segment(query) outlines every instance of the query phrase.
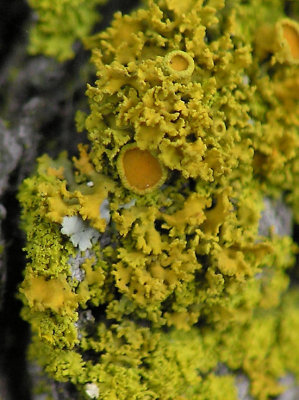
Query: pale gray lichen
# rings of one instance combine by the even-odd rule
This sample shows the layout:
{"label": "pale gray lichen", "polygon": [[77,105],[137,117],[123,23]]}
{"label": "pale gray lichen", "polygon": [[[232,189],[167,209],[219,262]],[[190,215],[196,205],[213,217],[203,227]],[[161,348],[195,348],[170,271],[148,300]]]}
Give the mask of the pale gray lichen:
{"label": "pale gray lichen", "polygon": [[82,311],[82,310],[78,312],[79,317],[78,319],[75,323],[75,326],[77,330],[77,335],[79,340],[81,340],[83,336],[83,331],[90,331],[94,329],[95,325],[95,319],[91,311],[92,310],[88,310]]}
{"label": "pale gray lichen", "polygon": [[277,200],[271,199],[266,197],[264,200],[264,209],[261,215],[259,223],[259,227],[258,234],[264,236],[269,236],[269,230],[271,227],[274,229],[274,233],[281,236],[292,235],[292,213],[290,209],[281,199]]}
{"label": "pale gray lichen", "polygon": [[298,400],[299,398],[299,388],[297,384],[296,386],[296,382],[294,376],[291,374],[289,374],[284,377],[280,379],[280,383],[288,389],[278,397],[278,400]]}
{"label": "pale gray lichen", "polygon": [[105,220],[107,224],[109,224],[111,217],[110,212],[109,203],[108,199],[104,199],[102,203],[101,204],[100,209],[100,213],[101,217]]}
{"label": "pale gray lichen", "polygon": [[92,244],[98,240],[100,235],[98,231],[91,227],[90,227],[88,223],[81,218],[77,216],[67,216],[63,218],[61,232],[62,233],[70,237],[71,242],[75,247],[79,247],[80,251],[84,251],[92,247]]}
{"label": "pale gray lichen", "polygon": [[252,398],[249,393],[250,389],[250,382],[248,378],[243,374],[238,374],[236,378],[236,385],[238,393],[238,400],[252,400]]}
{"label": "pale gray lichen", "polygon": [[71,267],[71,269],[72,279],[76,279],[79,282],[83,281],[85,277],[85,271],[81,267],[87,259],[91,259],[94,255],[95,254],[88,249],[84,252],[84,255],[79,249],[75,257],[71,256],[69,258],[68,263]]}
{"label": "pale gray lichen", "polygon": [[134,206],[135,206],[136,202],[136,199],[135,198],[131,200],[127,203],[123,204],[119,206],[119,209],[129,209]]}
{"label": "pale gray lichen", "polygon": [[88,396],[92,399],[94,399],[98,398],[99,394],[99,390],[98,386],[94,383],[89,383],[85,385],[85,391]]}

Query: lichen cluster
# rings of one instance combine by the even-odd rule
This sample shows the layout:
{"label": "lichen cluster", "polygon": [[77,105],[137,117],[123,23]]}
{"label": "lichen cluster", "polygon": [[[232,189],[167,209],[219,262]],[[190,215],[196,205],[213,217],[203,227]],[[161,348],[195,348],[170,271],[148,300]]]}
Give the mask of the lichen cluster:
{"label": "lichen cluster", "polygon": [[72,48],[76,40],[81,40],[89,35],[95,23],[100,20],[100,15],[96,10],[97,7],[105,2],[105,0],[28,0],[29,4],[35,12],[35,24],[30,31],[30,39],[28,49],[30,54],[42,54],[55,58],[59,61],[64,61],[73,57],[75,53]]}
{"label": "lichen cluster", "polygon": [[86,89],[91,111],[89,115],[77,114],[77,126],[88,131],[89,146],[79,145],[79,155],[70,162],[64,152],[55,161],[45,155],[39,158],[36,173],[22,183],[19,195],[23,210],[22,225],[27,234],[28,262],[19,294],[24,304],[22,315],[32,325],[33,338],[29,353],[55,379],[74,383],[84,398],[115,399],[210,399],[238,399],[234,374],[241,371],[249,378],[251,395],[257,400],[267,399],[284,391],[278,380],[290,371],[299,378],[297,333],[299,328],[298,289],[289,290],[288,269],[294,265],[297,248],[290,236],[281,235],[269,226],[260,226],[266,198],[280,198],[290,206],[298,223],[299,185],[299,105],[298,23],[284,15],[282,1],[194,0],[148,0],[145,6],[127,15],[116,14],[110,28],[85,40],[85,45],[92,50],[92,59],[97,71],[97,81]]}

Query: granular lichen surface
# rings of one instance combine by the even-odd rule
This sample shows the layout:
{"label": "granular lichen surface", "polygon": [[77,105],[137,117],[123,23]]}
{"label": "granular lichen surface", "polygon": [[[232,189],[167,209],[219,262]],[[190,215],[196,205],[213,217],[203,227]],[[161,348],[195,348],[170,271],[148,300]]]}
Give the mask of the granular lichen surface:
{"label": "granular lichen surface", "polygon": [[[290,235],[275,231],[275,226],[261,226],[263,212],[270,199],[287,204],[297,224],[299,220],[299,65],[298,61],[299,23],[284,14],[283,1],[275,0],[245,2],[236,0],[149,0],[129,15],[115,14],[111,26],[104,31],[84,39],[85,46],[92,51],[92,61],[96,69],[97,80],[86,87],[91,113],[77,115],[78,130],[87,130],[89,145],[79,145],[78,156],[70,160],[64,152],[55,161],[45,154],[38,159],[36,172],[23,182],[18,196],[23,209],[22,226],[27,235],[26,249],[28,261],[19,295],[23,302],[22,317],[31,324],[33,338],[28,354],[56,381],[73,382],[83,399],[187,399],[198,400],[237,399],[236,374],[242,372],[249,378],[251,397],[259,400],[270,399],[284,391],[280,379],[290,372],[299,379],[299,348],[296,336],[299,329],[299,288],[290,287],[289,270],[294,267],[297,248]],[[226,365],[226,373],[218,374],[219,365]]]}

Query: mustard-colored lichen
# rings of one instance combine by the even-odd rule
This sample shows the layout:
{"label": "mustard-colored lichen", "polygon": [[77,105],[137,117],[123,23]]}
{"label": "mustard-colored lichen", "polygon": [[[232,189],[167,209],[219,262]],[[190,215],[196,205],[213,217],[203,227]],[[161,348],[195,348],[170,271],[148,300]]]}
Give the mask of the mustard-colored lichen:
{"label": "mustard-colored lichen", "polygon": [[96,7],[104,3],[104,0],[28,0],[29,4],[36,13],[36,24],[31,28],[30,35],[30,41],[28,49],[29,53],[34,54],[42,54],[55,58],[59,61],[64,61],[74,57],[73,45],[76,40],[81,40],[90,33],[95,23],[100,19],[100,15],[96,11]]}
{"label": "mustard-colored lichen", "polygon": [[[273,398],[284,390],[278,380],[290,371],[298,377],[298,287],[290,290],[288,270],[294,266],[298,248],[290,236],[280,236],[270,225],[259,231],[266,197],[279,197],[292,208],[295,221],[299,222],[299,134],[298,63],[292,61],[296,56],[293,31],[279,38],[279,28],[298,26],[285,15],[281,0],[243,2],[238,0],[147,0],[144,7],[126,15],[116,14],[110,28],[85,40],[86,46],[92,49],[92,60],[97,70],[97,81],[87,89],[91,112],[87,118],[78,117],[81,130],[85,124],[91,146],[79,145],[79,156],[71,162],[63,152],[55,162],[47,156],[39,157],[37,171],[23,182],[18,196],[22,205],[22,227],[26,231],[28,262],[19,295],[24,304],[22,315],[32,326],[33,338],[29,353],[55,380],[73,382],[83,399],[88,395],[86,388],[97,388],[98,399],[177,399],[208,400],[237,399],[236,377],[240,372],[249,379],[251,396],[257,400]],[[69,218],[74,218],[78,223],[70,226]],[[220,365],[225,366],[225,373],[219,373]]]}
{"label": "mustard-colored lichen", "polygon": [[24,281],[22,290],[21,291],[25,296],[30,307],[39,311],[44,311],[48,308],[57,313],[67,313],[72,311],[72,309],[77,307],[76,295],[71,290],[64,277],[55,278],[47,280],[44,276],[39,276],[35,277],[31,275],[28,281]]}

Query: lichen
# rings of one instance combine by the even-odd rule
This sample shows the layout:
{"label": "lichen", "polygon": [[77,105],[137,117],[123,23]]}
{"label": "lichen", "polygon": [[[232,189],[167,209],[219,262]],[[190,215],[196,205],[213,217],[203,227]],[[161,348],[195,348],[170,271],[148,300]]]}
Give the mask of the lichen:
{"label": "lichen", "polygon": [[98,231],[93,228],[90,228],[83,220],[76,216],[67,217],[67,216],[62,219],[62,227],[61,232],[66,235],[70,237],[72,244],[76,247],[78,246],[81,251],[85,251],[87,249],[92,247],[92,242],[96,242],[100,235]]}
{"label": "lichen", "polygon": [[[267,208],[279,198],[298,222],[299,187],[298,146],[299,109],[298,104],[298,63],[291,60],[295,53],[292,46],[286,58],[274,39],[272,44],[267,40],[280,26],[297,24],[286,17],[278,0],[244,2],[235,0],[185,0],[147,0],[144,7],[126,15],[116,14],[110,28],[84,40],[92,52],[92,60],[97,70],[97,82],[88,85],[87,94],[90,104],[90,113],[86,118],[81,114],[77,117],[78,126],[87,130],[90,145],[79,145],[79,156],[70,162],[64,152],[55,161],[45,155],[39,158],[36,172],[22,183],[19,196],[22,207],[22,226],[27,234],[26,250],[29,258],[19,296],[24,303],[22,315],[32,325],[33,337],[29,353],[55,380],[72,382],[84,398],[115,399],[187,399],[198,400],[237,399],[235,379],[237,373],[243,373],[250,381],[250,392],[254,399],[266,400],[284,391],[279,381],[288,371],[298,376],[299,347],[294,334],[298,331],[298,289],[290,290],[288,270],[294,266],[297,247],[287,231],[267,223]],[[84,313],[88,313],[89,324],[82,323]],[[225,365],[225,373],[219,374],[219,365]],[[245,15],[255,15],[248,24]]]}
{"label": "lichen", "polygon": [[28,49],[31,54],[42,54],[55,58],[59,61],[64,61],[74,57],[73,45],[76,40],[81,40],[90,33],[95,23],[100,20],[100,15],[96,11],[96,7],[104,3],[106,0],[28,0],[29,4],[36,13],[36,24],[31,28],[30,35],[30,41]]}

